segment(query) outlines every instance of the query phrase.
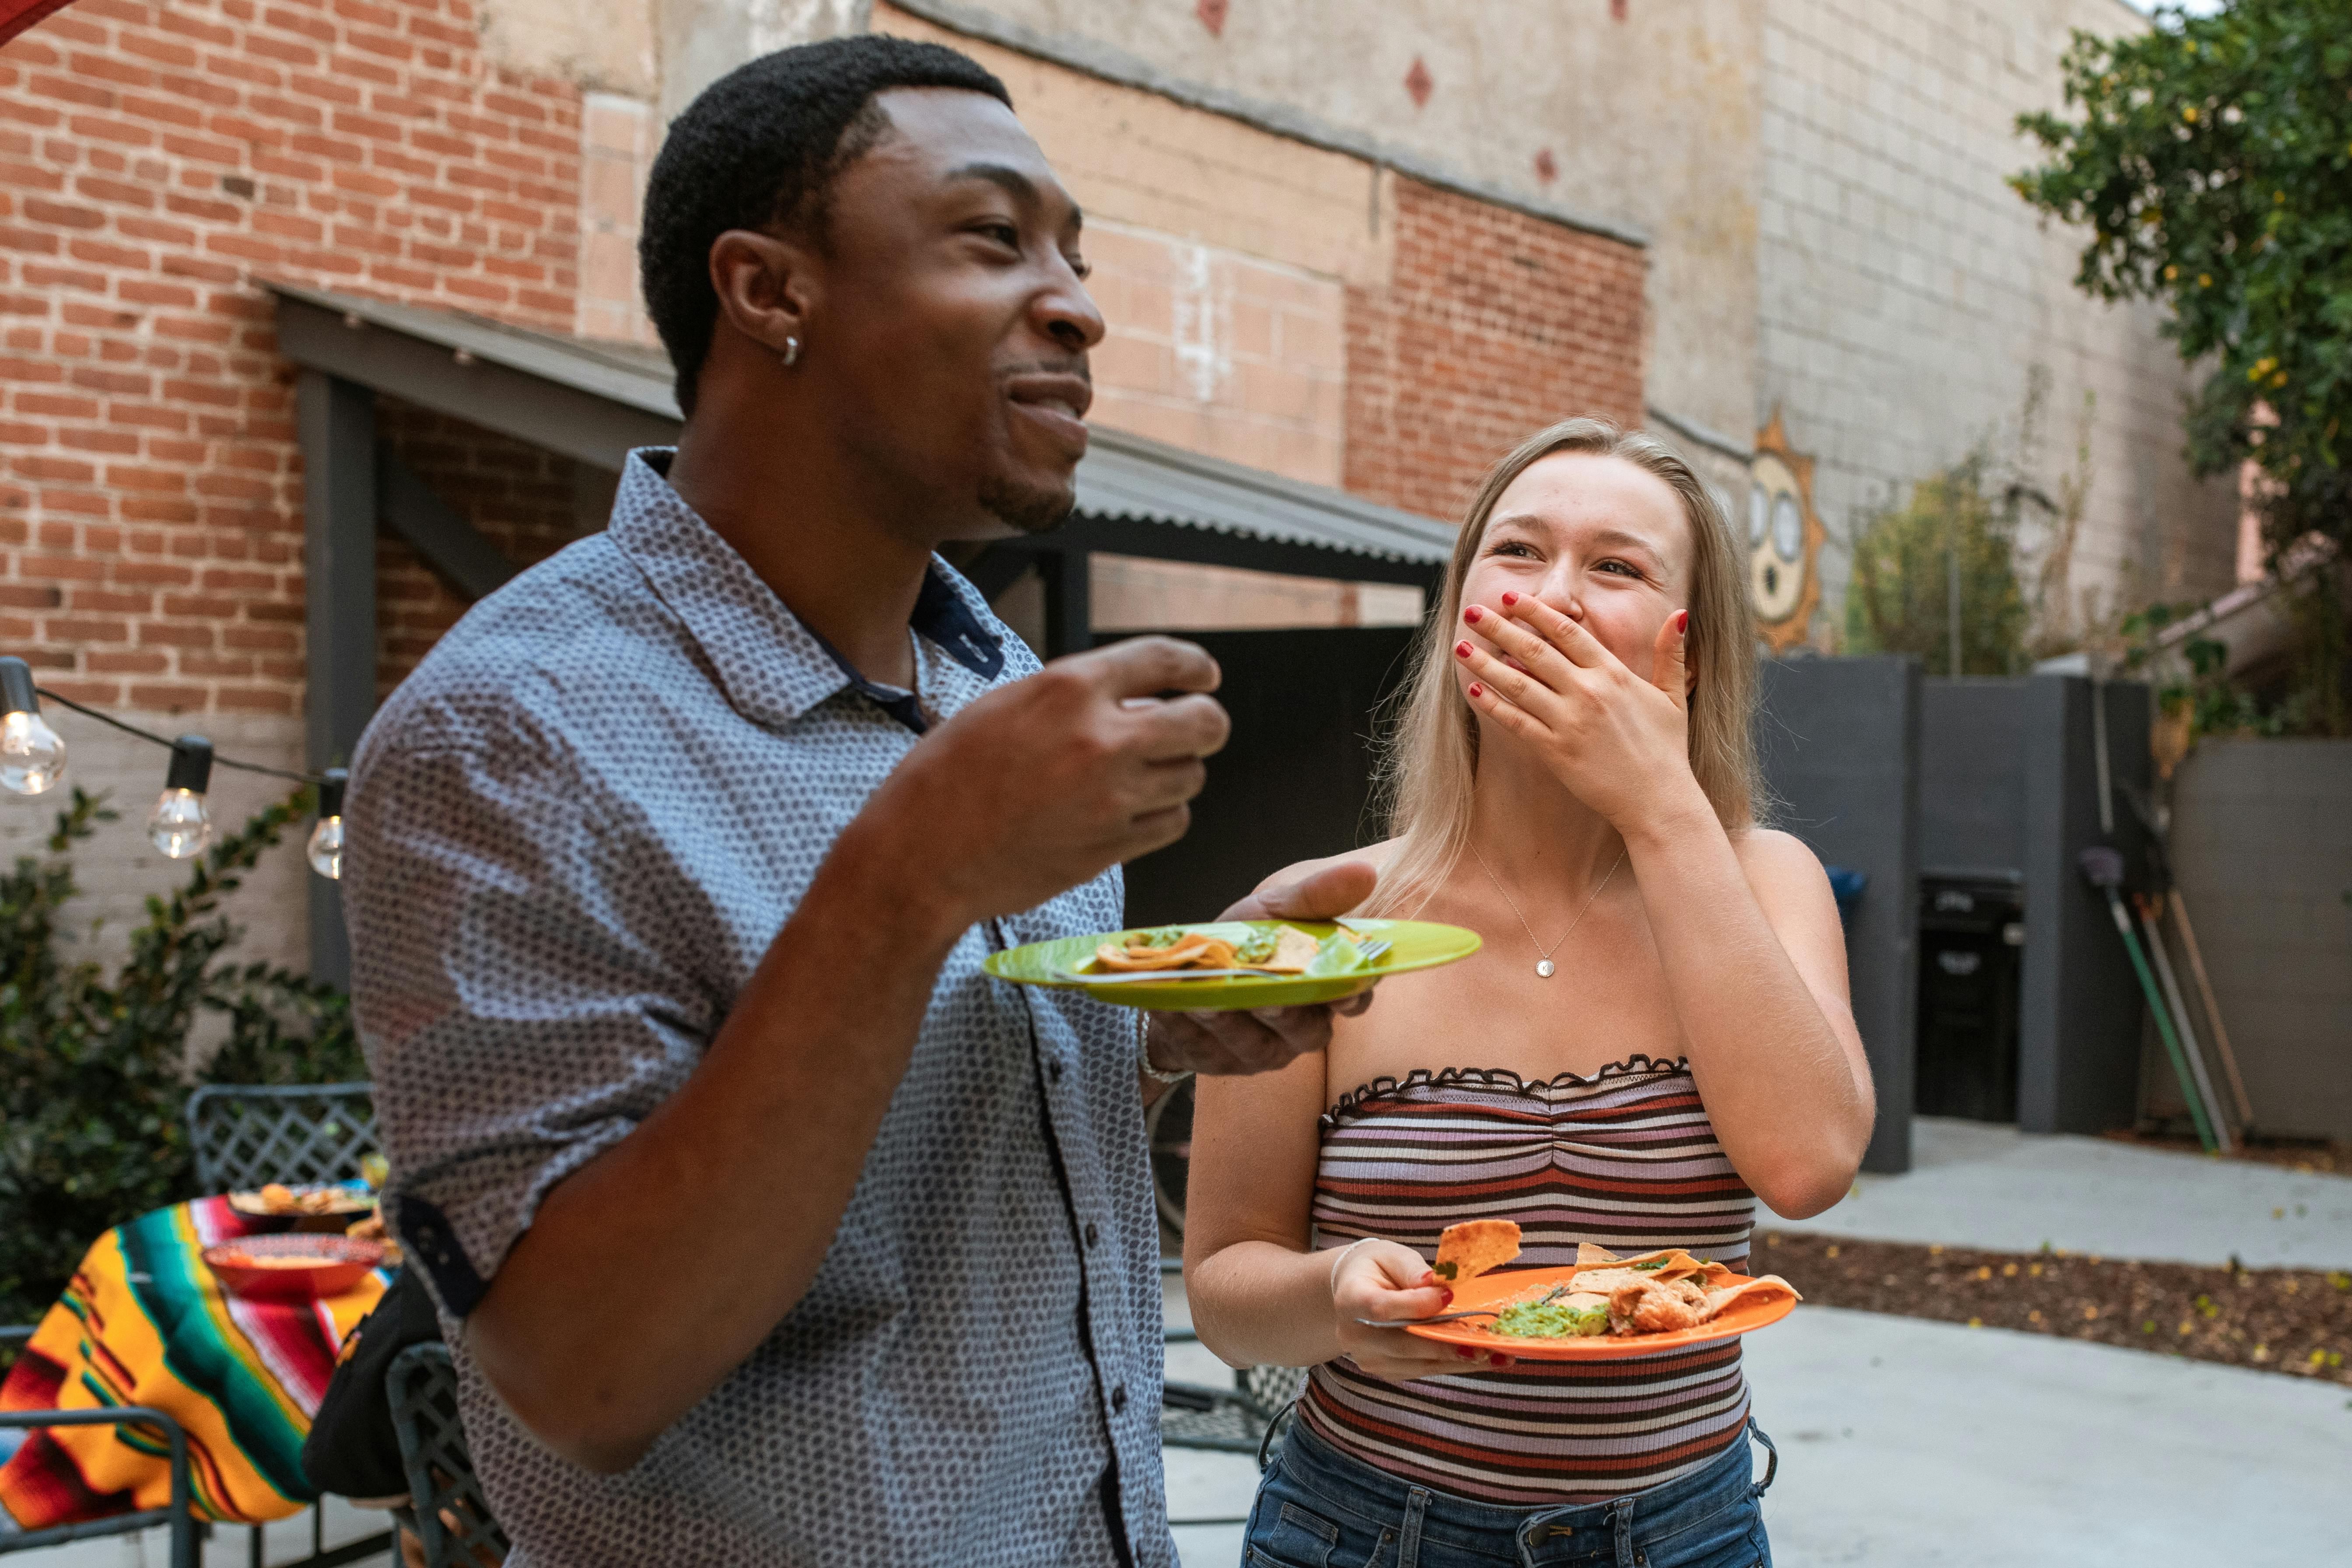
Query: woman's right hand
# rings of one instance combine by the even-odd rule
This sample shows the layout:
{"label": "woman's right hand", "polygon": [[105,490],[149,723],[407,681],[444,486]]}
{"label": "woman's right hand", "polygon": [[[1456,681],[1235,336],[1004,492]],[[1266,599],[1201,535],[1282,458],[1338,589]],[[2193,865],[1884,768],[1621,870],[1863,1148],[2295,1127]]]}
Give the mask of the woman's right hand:
{"label": "woman's right hand", "polygon": [[1513,1358],[1409,1335],[1401,1328],[1371,1328],[1360,1318],[1403,1322],[1431,1317],[1447,1310],[1454,1292],[1437,1279],[1422,1256],[1402,1244],[1370,1239],[1353,1247],[1334,1268],[1332,1290],[1338,1336],[1344,1356],[1367,1375],[1400,1381],[1513,1364]]}

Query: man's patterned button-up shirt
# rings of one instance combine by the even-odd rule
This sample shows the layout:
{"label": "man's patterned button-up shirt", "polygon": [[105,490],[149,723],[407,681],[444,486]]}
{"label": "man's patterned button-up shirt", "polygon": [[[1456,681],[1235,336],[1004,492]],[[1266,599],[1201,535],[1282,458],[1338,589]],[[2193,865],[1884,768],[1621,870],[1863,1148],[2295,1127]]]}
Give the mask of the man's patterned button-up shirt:
{"label": "man's patterned button-up shirt", "polygon": [[912,623],[919,679],[912,694],[862,680],[667,484],[665,451],[631,456],[608,529],[523,574],[472,610],[396,689],[364,735],[351,775],[345,881],[357,1012],[391,1164],[393,1228],[437,1295],[461,1378],[463,1418],[493,1508],[528,1564],[1087,1564],[1117,1562],[1100,1492],[1108,1476],[1141,1568],[1171,1564],[1158,1443],[1161,1342],[1158,1239],[1129,1016],[1085,999],[1003,984],[981,968],[992,949],[1118,926],[1122,888],[1116,869],[1024,914],[967,931],[940,973],[912,1058],[814,1285],[752,1355],[620,1476],[581,1470],[538,1444],[502,1406],[466,1352],[462,1325],[550,1188],[617,1142],[689,1077],[837,836],[928,728],[1037,663],[966,582],[936,561]]}

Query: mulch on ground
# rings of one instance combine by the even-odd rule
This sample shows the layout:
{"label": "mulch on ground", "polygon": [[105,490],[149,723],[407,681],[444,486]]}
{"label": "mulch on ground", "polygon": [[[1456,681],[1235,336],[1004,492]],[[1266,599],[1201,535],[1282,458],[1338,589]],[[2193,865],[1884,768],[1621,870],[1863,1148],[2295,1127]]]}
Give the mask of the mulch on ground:
{"label": "mulch on ground", "polygon": [[[2215,1154],[2203,1157],[2262,1163],[2285,1168],[2303,1173],[2331,1173],[2352,1177],[2352,1143],[2298,1138],[2272,1138],[2257,1135],[2254,1142],[2237,1144],[2229,1155]],[[2145,1129],[2112,1131],[2101,1135],[2111,1140],[2168,1152],[2202,1155],[2202,1150],[2193,1134],[2175,1131]]]}
{"label": "mulch on ground", "polygon": [[2352,1273],[2297,1268],[2242,1268],[2109,1259],[2061,1250],[2020,1254],[1767,1231],[1756,1236],[1749,1270],[1785,1277],[1810,1303],[2081,1339],[2352,1385]]}

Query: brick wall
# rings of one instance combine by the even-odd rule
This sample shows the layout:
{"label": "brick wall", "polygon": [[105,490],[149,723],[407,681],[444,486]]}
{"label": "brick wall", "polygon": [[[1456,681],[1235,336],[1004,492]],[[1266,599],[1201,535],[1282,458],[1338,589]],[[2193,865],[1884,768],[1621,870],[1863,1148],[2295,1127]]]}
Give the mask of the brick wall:
{"label": "brick wall", "polygon": [[274,355],[268,303],[253,280],[275,277],[484,313],[561,331],[574,327],[581,142],[579,89],[559,79],[520,76],[484,60],[467,0],[80,0],[0,50],[0,644],[33,660],[46,681],[86,700],[150,711],[296,714],[302,698],[300,481],[288,367]]}
{"label": "brick wall", "polygon": [[1643,423],[1643,258],[1640,249],[1399,177],[1394,182],[1393,271],[1386,286],[1348,289],[1346,489],[1385,503],[1444,519],[1457,519],[1486,468],[1522,437],[1563,416],[1600,413],[1630,426]]}

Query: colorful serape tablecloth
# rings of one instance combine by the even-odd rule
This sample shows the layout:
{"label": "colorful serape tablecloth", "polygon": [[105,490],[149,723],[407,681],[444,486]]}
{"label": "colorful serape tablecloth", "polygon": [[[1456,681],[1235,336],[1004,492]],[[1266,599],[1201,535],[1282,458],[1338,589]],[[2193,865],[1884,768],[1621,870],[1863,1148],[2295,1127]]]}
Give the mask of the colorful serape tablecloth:
{"label": "colorful serape tablecloth", "polygon": [[[90,1248],[61,1300],[50,1310],[0,1388],[0,1410],[146,1406],[166,1411],[183,1426],[188,1437],[192,1492],[200,1515],[217,1521],[259,1522],[294,1515],[318,1497],[301,1471],[299,1453],[349,1332],[380,1299],[392,1276],[381,1268],[338,1296],[295,1301],[252,1300],[226,1292],[199,1256],[205,1247],[270,1228],[239,1215],[224,1198],[211,1197],[161,1209],[108,1232]],[[28,1531],[168,1505],[168,1449],[159,1430],[91,1426],[34,1429],[0,1463],[0,1540],[9,1526]],[[0,1430],[0,1444],[20,1436]]]}

